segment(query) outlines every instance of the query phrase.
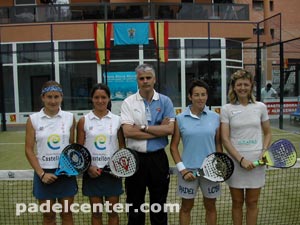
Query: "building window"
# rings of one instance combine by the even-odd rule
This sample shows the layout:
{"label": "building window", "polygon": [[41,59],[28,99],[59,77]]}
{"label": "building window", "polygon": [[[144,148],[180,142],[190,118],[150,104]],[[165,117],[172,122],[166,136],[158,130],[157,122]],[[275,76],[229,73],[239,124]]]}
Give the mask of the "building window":
{"label": "building window", "polygon": [[14,18],[15,22],[21,23],[28,22],[34,22],[35,20],[36,11],[35,9],[36,1],[34,0],[15,0],[14,2],[16,7],[13,8],[13,10],[15,10],[14,14]]}
{"label": "building window", "polygon": [[1,59],[3,64],[13,63],[12,62],[12,45],[10,44],[5,44],[1,45],[1,51],[2,57]]}
{"label": "building window", "polygon": [[60,77],[60,83],[63,87],[64,95],[63,108],[66,110],[87,110],[92,109],[92,105],[89,96],[92,86],[97,83],[97,63],[78,63],[76,64],[61,64],[59,69]]}
{"label": "building window", "polygon": [[36,5],[36,0],[14,0],[15,5]]}
{"label": "building window", "polygon": [[[263,0],[253,0],[253,9],[256,11],[262,11],[264,8],[264,4]],[[269,8],[270,6],[269,10],[272,11],[274,10],[274,3],[273,1],[269,1],[269,6],[270,4]]]}
{"label": "building window", "polygon": [[[199,79],[204,81],[209,85],[210,89],[209,94],[209,98],[207,104],[207,105],[212,106],[220,106],[221,104],[221,98],[222,94],[221,93],[221,61],[210,61],[212,62],[204,61],[187,61],[185,71],[186,69],[186,90],[188,90],[190,85],[191,81],[195,79]],[[186,93],[186,102],[188,106],[191,103],[188,98],[188,96]]]}
{"label": "building window", "polygon": [[138,59],[139,57],[139,45],[114,45],[114,41],[111,41],[111,45],[110,58],[111,60],[132,59]]}
{"label": "building window", "polygon": [[17,54],[18,62],[19,63],[26,63],[45,62],[50,62],[52,61],[51,56],[52,48],[51,43],[28,43],[24,44],[17,44],[17,48],[18,56]]}
{"label": "building window", "polygon": [[253,5],[253,9],[256,11],[262,11],[264,8],[263,1],[255,0],[253,0],[253,4],[252,2]]}
{"label": "building window", "polygon": [[[215,58],[219,58],[221,57],[221,53],[220,40],[213,40],[203,39],[199,40],[193,39],[188,39],[185,41],[186,57],[187,58],[209,58],[207,57]],[[210,50],[209,48],[210,45]],[[210,44],[209,42],[210,40]]]}
{"label": "building window", "polygon": [[226,40],[226,59],[237,60],[242,60],[242,53],[241,48],[242,50],[242,46],[241,42],[229,40]]}
{"label": "building window", "polygon": [[35,112],[40,110],[42,106],[42,103],[40,98],[41,88],[44,82],[50,79],[51,69],[51,65],[27,65],[25,66],[18,66],[18,72],[19,100],[20,112]]}
{"label": "building window", "polygon": [[181,73],[181,68],[180,61],[176,62],[172,61],[174,62],[169,61],[167,64],[163,63],[162,62],[159,66],[159,71],[156,73],[159,74],[158,79],[158,88],[159,92],[168,96],[169,96],[173,103],[174,107],[181,107],[182,103],[181,98],[181,78],[182,80]]}
{"label": "building window", "polygon": [[[168,55],[169,59],[179,59],[180,57],[180,40],[176,39],[177,40],[169,40]],[[149,40],[149,44],[147,45],[143,45],[144,58],[147,59],[157,59],[157,51],[155,47],[154,42],[151,40]]]}
{"label": "building window", "polygon": [[270,1],[270,11],[274,11],[274,2],[272,1]]}
{"label": "building window", "polygon": [[265,28],[260,28],[259,30],[259,34],[258,32],[256,28],[253,29],[253,34],[255,35],[260,34],[258,35],[264,35],[265,34],[264,29]]}
{"label": "building window", "polygon": [[77,41],[75,42],[60,42],[59,45],[59,57],[60,61],[85,61],[96,60],[95,46],[93,41]]}
{"label": "building window", "polygon": [[[40,89],[43,83],[52,78],[53,66],[51,62],[53,61],[56,74],[55,76],[63,86],[64,92],[64,100],[62,106],[63,110],[74,111],[87,111],[91,109],[92,105],[90,99],[90,91],[93,85],[98,82],[107,82],[109,73],[116,72],[134,72],[137,65],[142,62],[149,63],[153,65],[156,71],[156,90],[170,97],[173,102],[175,108],[185,108],[189,103],[186,93],[182,94],[182,92],[186,92],[192,79],[202,79],[208,83],[212,91],[210,92],[208,106],[220,106],[223,104],[221,75],[225,68],[242,68],[243,64],[242,59],[242,53],[243,49],[242,42],[231,40],[199,38],[200,39],[177,39],[169,40],[169,61],[165,63],[158,62],[155,46],[152,39],[148,45],[114,46],[113,41],[110,49],[111,53],[111,59],[110,64],[100,66],[96,63],[94,42],[92,40],[74,41],[62,41],[55,43],[55,50],[54,59],[52,59],[52,43],[48,42],[36,43],[16,43],[17,67],[17,77],[18,87],[19,113],[25,113],[39,111],[42,106],[40,99]],[[11,70],[11,74],[5,78],[10,80],[11,84],[6,95],[11,97],[5,100],[8,109],[13,111],[15,106],[13,94],[13,67],[8,63],[12,63],[12,59],[8,57],[12,55],[12,45],[2,45],[2,54],[7,53],[4,67]],[[120,101],[114,100],[113,105],[113,109],[117,114]],[[9,70],[4,73],[9,74]],[[128,92],[123,96],[128,96]]]}

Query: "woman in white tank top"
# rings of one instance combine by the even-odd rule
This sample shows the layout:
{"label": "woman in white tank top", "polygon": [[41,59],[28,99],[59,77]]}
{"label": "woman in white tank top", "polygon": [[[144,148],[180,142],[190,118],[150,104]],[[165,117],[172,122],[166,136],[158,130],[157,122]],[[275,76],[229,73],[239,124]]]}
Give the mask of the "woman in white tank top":
{"label": "woman in white tank top", "polygon": [[[77,127],[77,143],[85,146],[90,151],[92,158],[91,166],[83,176],[83,185],[82,190],[84,195],[89,197],[91,205],[96,204],[105,204],[109,201],[110,208],[110,212],[108,212],[108,225],[115,225],[119,224],[119,218],[117,213],[112,210],[115,204],[119,202],[119,196],[123,193],[122,184],[122,179],[105,173],[100,172],[103,167],[107,165],[110,158],[114,152],[121,148],[125,148],[125,142],[121,126],[120,117],[110,112],[111,104],[109,87],[101,83],[94,86],[91,91],[91,97],[93,105],[93,110],[79,120]],[[102,224],[102,210],[92,212],[92,225]]]}
{"label": "woman in white tank top", "polygon": [[[34,196],[38,199],[40,204],[48,204],[50,211],[43,213],[43,224],[54,224],[56,219],[56,213],[52,209],[53,204],[58,200],[62,207],[61,217],[62,219],[62,224],[73,224],[73,218],[70,206],[74,200],[74,196],[78,191],[76,177],[60,176],[53,175],[58,166],[59,157],[62,150],[69,144],[74,142],[75,119],[72,113],[62,111],[60,107],[63,99],[63,94],[61,85],[54,81],[48,81],[43,85],[41,93],[41,98],[44,105],[40,112],[34,113],[27,119],[26,130],[25,152],[28,160],[34,170],[33,191]],[[36,144],[37,154],[35,154],[35,146]],[[67,205],[68,209],[63,208]]]}

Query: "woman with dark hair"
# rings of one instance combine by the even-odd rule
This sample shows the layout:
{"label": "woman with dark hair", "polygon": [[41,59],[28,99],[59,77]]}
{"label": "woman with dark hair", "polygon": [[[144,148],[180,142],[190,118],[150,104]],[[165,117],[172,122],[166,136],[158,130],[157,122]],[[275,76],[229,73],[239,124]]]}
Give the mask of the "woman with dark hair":
{"label": "woman with dark hair", "polygon": [[235,164],[235,169],[227,184],[229,185],[232,199],[232,213],[233,225],[242,225],[243,219],[243,205],[246,204],[246,225],[254,225],[257,223],[258,211],[257,205],[261,189],[265,183],[265,167],[255,167],[253,161],[261,158],[265,150],[269,147],[271,140],[271,129],[267,109],[265,104],[261,102],[257,102],[253,94],[254,80],[252,74],[245,70],[239,70],[231,75],[230,87],[228,95],[230,103],[223,106],[221,110],[221,133],[223,144],[232,158]]}
{"label": "woman with dark hair", "polygon": [[110,158],[114,152],[121,148],[125,147],[125,142],[122,131],[120,117],[110,112],[111,103],[110,96],[110,91],[107,85],[99,83],[94,86],[91,91],[91,97],[93,105],[93,110],[79,120],[77,127],[77,143],[84,145],[90,151],[92,158],[91,166],[83,176],[83,194],[89,197],[92,208],[92,225],[98,225],[102,224],[102,211],[95,211],[93,206],[97,204],[105,204],[105,201],[109,202],[108,223],[110,225],[115,225],[119,224],[119,218],[117,213],[112,210],[115,204],[119,202],[119,197],[123,192],[121,179],[106,173],[101,173],[99,169],[100,169],[107,165]]}
{"label": "woman with dark hair", "polygon": [[[220,188],[220,184],[207,180],[202,177],[195,177],[193,171],[197,170],[202,164],[205,157],[211,153],[216,152],[222,152],[222,149],[220,135],[220,120],[218,114],[209,110],[206,104],[208,97],[208,91],[209,87],[204,81],[196,80],[191,83],[188,93],[188,97],[191,102],[187,109],[176,117],[175,128],[170,145],[171,153],[179,173],[178,180],[178,195],[182,198],[182,202],[179,216],[180,218],[180,225],[186,225],[190,224],[191,216],[191,211],[194,205],[194,200],[200,187],[202,192],[204,205],[206,212],[205,222],[209,225],[216,225],[217,223],[216,198],[220,196],[221,192]],[[182,139],[183,147],[183,151],[180,156],[179,149],[180,138]]]}
{"label": "woman with dark hair", "polygon": [[[73,225],[73,216],[70,207],[74,200],[74,196],[78,191],[76,177],[62,176],[57,176],[54,174],[57,168],[60,154],[65,147],[74,141],[75,119],[72,113],[61,110],[61,104],[63,100],[63,93],[61,85],[55,81],[47,81],[42,87],[41,94],[41,98],[44,106],[40,111],[33,114],[27,119],[26,128],[25,153],[28,160],[34,170],[33,191],[33,195],[38,199],[40,204],[49,204],[51,211],[43,213],[43,225],[56,224],[56,214],[52,209],[57,200],[62,206],[61,216],[62,224],[65,225]],[[37,150],[37,154],[35,154],[35,145]]]}

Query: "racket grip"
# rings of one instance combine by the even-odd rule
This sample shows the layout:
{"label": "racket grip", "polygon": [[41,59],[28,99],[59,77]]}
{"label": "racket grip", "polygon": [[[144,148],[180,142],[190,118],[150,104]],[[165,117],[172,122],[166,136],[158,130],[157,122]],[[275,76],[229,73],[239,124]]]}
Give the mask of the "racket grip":
{"label": "racket grip", "polygon": [[260,160],[257,160],[253,162],[253,165],[256,167],[262,165],[263,165]]}
{"label": "racket grip", "polygon": [[97,171],[100,176],[102,173],[102,169],[100,168],[98,168]]}

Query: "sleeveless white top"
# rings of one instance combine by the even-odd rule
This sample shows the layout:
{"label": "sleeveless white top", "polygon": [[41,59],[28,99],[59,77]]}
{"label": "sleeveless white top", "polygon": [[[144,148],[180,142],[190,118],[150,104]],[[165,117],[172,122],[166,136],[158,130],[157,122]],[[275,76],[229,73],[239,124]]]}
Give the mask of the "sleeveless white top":
{"label": "sleeveless white top", "polygon": [[84,146],[90,151],[92,158],[92,162],[91,164],[100,168],[103,168],[108,162],[113,153],[118,150],[119,147],[118,142],[118,138],[117,134],[119,129],[120,129],[121,123],[120,117],[110,112],[105,116],[101,119],[98,117],[91,111],[91,112],[84,116],[85,120],[84,127],[85,135],[85,142]]}
{"label": "sleeveless white top", "polygon": [[63,149],[69,144],[70,130],[73,124],[73,119],[74,117],[72,113],[60,110],[55,116],[51,117],[45,114],[43,108],[41,111],[30,115],[30,117],[33,127],[35,130],[35,136],[37,147],[37,156],[39,163],[42,168],[49,169],[54,169],[58,167],[58,163],[60,154]]}

